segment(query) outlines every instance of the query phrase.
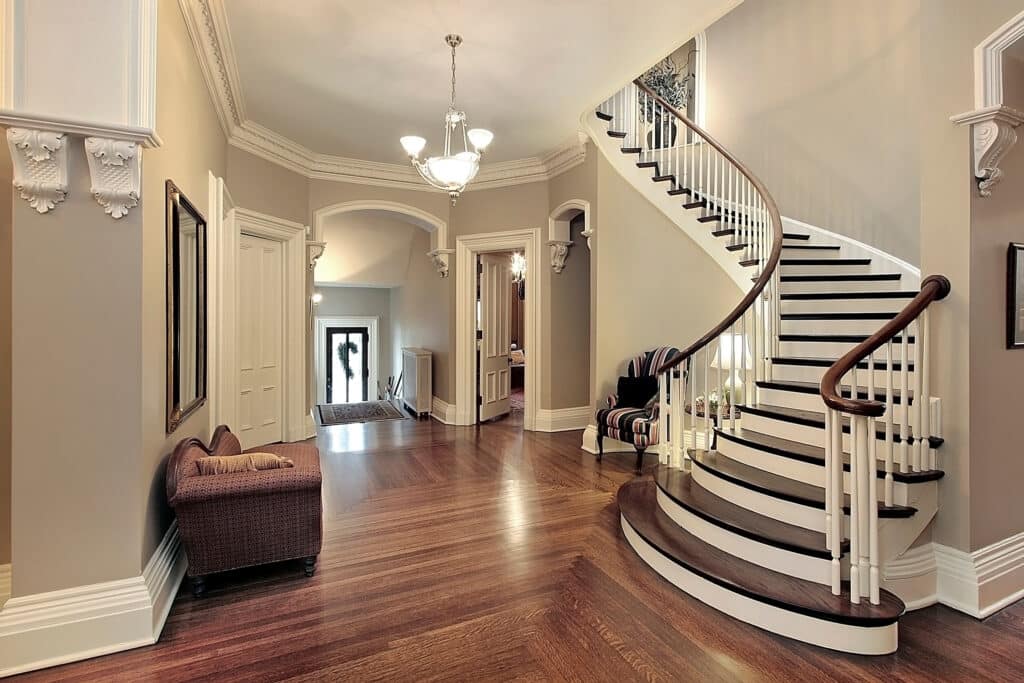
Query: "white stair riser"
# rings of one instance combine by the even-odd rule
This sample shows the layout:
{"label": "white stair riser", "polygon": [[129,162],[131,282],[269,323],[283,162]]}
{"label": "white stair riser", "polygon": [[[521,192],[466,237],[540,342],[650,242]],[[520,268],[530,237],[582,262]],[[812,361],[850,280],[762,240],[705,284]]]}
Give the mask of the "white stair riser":
{"label": "white stair riser", "polygon": [[659,488],[657,492],[658,505],[676,524],[708,544],[741,559],[787,575],[825,585],[830,585],[831,577],[831,563],[829,559],[805,555],[783,549],[745,537],[708,521],[675,502]]}
{"label": "white stair riser", "polygon": [[[766,388],[758,388],[758,395],[759,402],[770,405],[819,412],[823,411],[825,407],[820,395],[800,392]],[[893,419],[896,424],[903,422],[905,412],[903,406],[897,403],[893,407]]]}
{"label": "white stair riser", "polygon": [[861,627],[819,619],[754,600],[709,581],[668,559],[633,530],[624,516],[620,521],[624,536],[643,561],[668,581],[688,594],[717,610],[770,632],[812,644],[845,652],[875,655],[889,654],[896,650],[898,639],[897,623],[882,627]]}
{"label": "white stair riser", "polygon": [[[831,280],[827,281],[781,281],[780,286],[781,293],[802,293],[828,291],[854,291],[858,292],[871,291],[888,291],[899,286],[899,280]],[[794,274],[782,272],[782,274]]]}
{"label": "white stair riser", "polygon": [[817,246],[817,242],[812,245],[804,245],[794,244],[788,241],[783,241],[782,259],[836,259],[841,257],[841,250],[837,249],[827,249],[807,248],[813,246]]}
{"label": "white stair riser", "polygon": [[844,334],[871,335],[878,331],[887,321],[879,319],[821,319],[817,318],[803,319],[790,319],[782,318],[781,323],[781,334]]}
{"label": "white stair riser", "polygon": [[[789,364],[775,362],[772,366],[772,378],[781,381],[794,381],[819,383],[828,369],[827,367]],[[876,390],[885,390],[887,373],[879,368],[885,364],[877,364],[874,373],[874,383]],[[856,378],[860,387],[867,387],[869,382],[869,369],[857,369]],[[892,381],[894,390],[898,390],[901,382],[900,372],[893,372]],[[908,387],[915,387],[915,374],[912,370],[908,375]],[[849,373],[844,378],[843,386],[852,386],[853,373]]]}
{"label": "white stair riser", "polygon": [[[735,461],[781,476],[815,486],[824,487],[825,483],[824,467],[768,452],[747,444],[720,437],[717,443],[719,453]],[[906,505],[910,494],[906,483],[894,482],[894,504]],[[884,482],[879,478],[877,489],[878,500],[884,500]],[[844,491],[849,494],[851,485],[848,472],[844,471]],[[884,455],[880,448],[876,455]],[[880,468],[885,465],[880,459]]]}
{"label": "white stair riser", "polygon": [[[824,429],[795,423],[784,420],[765,417],[745,412],[742,421],[743,428],[789,440],[824,448]],[[884,456],[885,439],[876,438],[876,456],[880,459]],[[842,442],[842,447],[845,451],[850,452],[850,435],[843,431]],[[894,443],[896,462],[899,462],[901,443]],[[899,431],[898,426],[893,433],[898,435]],[[908,444],[908,450],[912,449],[912,444]],[[885,423],[879,422],[879,427]]]}
{"label": "white stair riser", "polygon": [[780,307],[781,313],[827,313],[850,312],[879,312],[898,313],[910,299],[894,298],[881,298],[873,299],[851,298],[849,299],[812,299],[780,300]]}
{"label": "white stair riser", "polygon": [[[842,357],[857,344],[850,342],[796,341],[779,341],[779,356],[785,356],[835,359]],[[897,361],[902,358],[902,344],[894,343],[892,349],[892,360]],[[885,349],[883,347],[874,353],[876,364],[885,364]],[[908,346],[908,356],[913,360],[915,356],[915,346],[911,342]]]}
{"label": "white stair riser", "polygon": [[[838,275],[865,274],[871,272],[871,264],[781,264],[780,269],[780,275]],[[819,287],[816,291],[826,291]],[[803,257],[806,258],[818,258],[816,257]]]}

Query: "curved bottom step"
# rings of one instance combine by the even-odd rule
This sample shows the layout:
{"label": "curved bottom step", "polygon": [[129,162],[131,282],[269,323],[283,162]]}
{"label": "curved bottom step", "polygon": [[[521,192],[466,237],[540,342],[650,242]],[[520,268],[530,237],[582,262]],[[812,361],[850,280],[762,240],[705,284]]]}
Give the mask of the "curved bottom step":
{"label": "curved bottom step", "polygon": [[895,652],[898,641],[898,619],[905,607],[896,596],[883,592],[881,605],[850,604],[848,594],[833,596],[827,587],[787,576],[738,559],[701,541],[673,523],[658,507],[655,482],[641,479],[625,485],[618,492],[622,528],[626,539],[641,558],[664,578],[691,596],[728,615],[776,634],[830,649],[855,654],[880,655]]}

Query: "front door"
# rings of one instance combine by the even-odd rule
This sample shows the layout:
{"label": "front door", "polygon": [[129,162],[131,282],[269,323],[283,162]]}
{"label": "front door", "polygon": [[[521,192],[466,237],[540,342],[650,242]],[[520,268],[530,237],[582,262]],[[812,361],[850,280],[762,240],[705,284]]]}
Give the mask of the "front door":
{"label": "front door", "polygon": [[507,255],[482,254],[480,258],[480,317],[479,324],[481,333],[479,347],[479,417],[480,421],[492,419],[510,412],[510,323],[511,273],[510,260]]}
{"label": "front door", "polygon": [[326,404],[368,401],[369,389],[369,330],[365,327],[328,327],[325,332],[326,366]]}

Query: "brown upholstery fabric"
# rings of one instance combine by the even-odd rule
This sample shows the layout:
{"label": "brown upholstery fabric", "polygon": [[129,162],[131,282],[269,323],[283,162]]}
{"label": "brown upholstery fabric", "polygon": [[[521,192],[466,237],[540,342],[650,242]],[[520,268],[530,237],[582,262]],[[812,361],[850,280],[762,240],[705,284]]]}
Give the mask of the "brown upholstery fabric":
{"label": "brown upholstery fabric", "polygon": [[211,455],[237,455],[240,449],[237,439],[227,428],[218,427],[209,449],[193,438],[179,444],[167,464],[167,492],[169,502],[177,514],[180,534],[189,562],[188,575],[197,576],[276,561],[317,556],[322,544],[321,476],[318,449],[311,443],[279,444],[258,447],[251,452],[269,453],[293,460],[294,467],[278,469],[200,476],[196,460]]}

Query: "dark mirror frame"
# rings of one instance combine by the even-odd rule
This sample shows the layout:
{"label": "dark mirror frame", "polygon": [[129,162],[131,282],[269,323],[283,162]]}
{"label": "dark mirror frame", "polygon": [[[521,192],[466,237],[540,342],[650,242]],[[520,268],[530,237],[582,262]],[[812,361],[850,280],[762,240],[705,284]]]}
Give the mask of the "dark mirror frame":
{"label": "dark mirror frame", "polygon": [[[167,392],[166,404],[167,412],[166,432],[170,434],[192,413],[202,406],[207,398],[207,332],[206,327],[207,295],[207,279],[206,220],[171,180],[166,180],[166,280],[167,376],[166,380]],[[179,367],[181,362],[179,341],[181,322],[178,315],[180,306],[181,284],[181,274],[178,268],[180,247],[179,228],[179,217],[184,210],[195,220],[197,227],[197,312],[196,331],[197,373],[196,398],[186,405],[181,405],[181,391]]]}

